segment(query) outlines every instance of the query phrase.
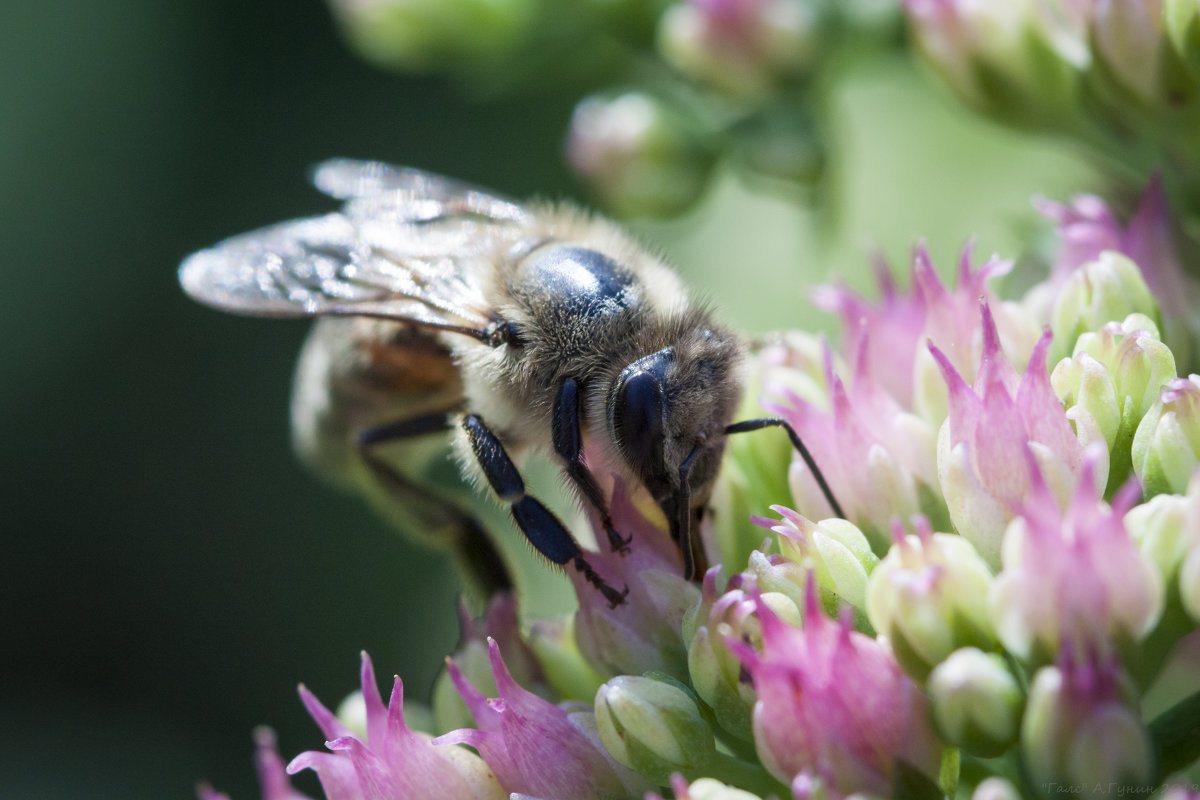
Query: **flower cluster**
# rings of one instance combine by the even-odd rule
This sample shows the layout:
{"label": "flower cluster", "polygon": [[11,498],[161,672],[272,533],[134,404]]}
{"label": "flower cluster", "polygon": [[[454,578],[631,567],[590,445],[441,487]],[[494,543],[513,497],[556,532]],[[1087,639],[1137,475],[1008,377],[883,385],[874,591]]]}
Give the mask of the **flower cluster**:
{"label": "flower cluster", "polygon": [[813,186],[823,177],[830,143],[821,134],[827,110],[817,78],[822,66],[844,62],[846,57],[895,46],[901,10],[896,0],[587,0],[569,3],[540,0],[328,0],[349,41],[364,57],[395,70],[452,74],[475,91],[496,94],[556,82],[587,92],[570,118],[566,155],[570,166],[608,210],[625,215],[670,215],[688,208],[702,195],[717,163],[723,159],[743,173],[772,178],[786,185]]}
{"label": "flower cluster", "polygon": [[1021,129],[1066,135],[1144,174],[1154,165],[1170,164],[1181,196],[1194,208],[1197,171],[1200,167],[1200,148],[1194,132],[1200,119],[1200,7],[1192,0],[1015,0],[998,4],[973,0],[903,0],[915,45],[954,93],[971,107],[995,119]]}
{"label": "flower cluster", "polygon": [[[804,438],[846,515],[835,519],[804,460],[774,466],[775,513],[704,530],[712,568],[698,587],[679,578],[680,558],[664,530],[638,510],[650,506],[638,487],[612,485],[611,512],[619,529],[635,534],[630,555],[596,553],[594,563],[630,591],[615,610],[583,578],[576,581],[579,607],[573,618],[521,626],[512,596],[495,597],[482,621],[464,620],[464,642],[436,690],[432,732],[410,729],[398,677],[386,705],[364,655],[360,692],[339,719],[302,687],[301,697],[326,738],[325,750],[299,754],[285,771],[314,770],[330,800],[369,798],[688,798],[716,800],[829,797],[1051,797],[1061,785],[1096,794],[1161,786],[1200,757],[1195,728],[1200,699],[1186,643],[1200,638],[1200,375],[1178,375],[1179,358],[1160,336],[1181,311],[1160,293],[1183,282],[1173,249],[1144,244],[1167,210],[1155,190],[1127,227],[1095,197],[1038,206],[1058,223],[1062,247],[1050,276],[1020,299],[1005,301],[990,285],[1009,265],[995,258],[976,268],[966,248],[953,289],[941,281],[923,245],[914,250],[910,287],[902,291],[885,275],[879,302],[837,287],[821,290],[817,301],[840,315],[844,334],[837,350],[800,333],[778,337],[757,353],[751,386]],[[258,761],[266,800],[298,800],[268,734],[262,733]],[[732,448],[724,481],[741,482],[765,470],[759,448]],[[717,520],[760,495],[723,488],[714,495]],[[1148,718],[1152,693],[1173,698]]]}

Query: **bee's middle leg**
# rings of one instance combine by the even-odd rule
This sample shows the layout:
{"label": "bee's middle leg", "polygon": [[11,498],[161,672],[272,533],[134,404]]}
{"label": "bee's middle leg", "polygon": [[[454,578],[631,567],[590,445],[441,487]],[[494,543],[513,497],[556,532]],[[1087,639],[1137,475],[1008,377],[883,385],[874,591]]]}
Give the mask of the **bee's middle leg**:
{"label": "bee's middle leg", "polygon": [[598,511],[611,551],[627,554],[633,536],[623,537],[615,530],[606,501],[594,479],[582,460],[583,451],[581,395],[579,383],[575,378],[568,378],[563,384],[555,400],[552,417],[552,443],[557,454],[563,461],[567,474],[587,500]]}
{"label": "bee's middle leg", "polygon": [[600,591],[613,608],[623,603],[628,590],[618,591],[602,579],[585,559],[581,548],[561,521],[539,501],[525,492],[525,485],[517,468],[499,440],[477,414],[467,414],[461,422],[476,460],[496,495],[504,502],[509,504],[514,521],[534,548],[553,563],[564,566],[570,563],[594,586]]}

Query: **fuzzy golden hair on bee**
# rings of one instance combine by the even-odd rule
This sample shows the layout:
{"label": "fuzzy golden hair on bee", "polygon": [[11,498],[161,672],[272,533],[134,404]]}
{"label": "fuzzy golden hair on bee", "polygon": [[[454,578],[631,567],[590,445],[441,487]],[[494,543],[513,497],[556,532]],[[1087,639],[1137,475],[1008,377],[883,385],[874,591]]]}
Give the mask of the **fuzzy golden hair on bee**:
{"label": "fuzzy golden hair on bee", "polygon": [[487,592],[509,586],[508,566],[470,513],[471,482],[500,501],[533,548],[552,563],[576,569],[615,606],[625,595],[595,571],[566,525],[527,491],[518,466],[528,451],[555,458],[580,501],[597,512],[608,548],[627,553],[630,537],[613,527],[607,498],[593,470],[609,470],[622,484],[643,488],[665,515],[689,578],[697,578],[706,561],[696,530],[716,479],[727,433],[784,423],[769,419],[731,425],[740,394],[744,345],[738,334],[716,322],[710,303],[697,302],[665,261],[613,223],[568,203],[519,204],[477,187],[420,171],[374,163],[335,161],[317,167],[313,182],[344,204],[338,212],[252,231],[190,256],[180,268],[180,282],[194,298],[224,311],[270,317],[317,317],[297,373],[293,414],[298,449],[312,462],[354,472],[376,503],[392,498],[398,517],[437,531],[466,573]]}

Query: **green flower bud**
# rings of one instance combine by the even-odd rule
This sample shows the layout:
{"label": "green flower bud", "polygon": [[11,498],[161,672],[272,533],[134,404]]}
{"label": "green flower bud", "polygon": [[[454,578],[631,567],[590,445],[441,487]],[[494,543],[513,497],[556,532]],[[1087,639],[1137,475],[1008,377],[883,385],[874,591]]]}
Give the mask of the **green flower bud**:
{"label": "green flower bud", "polygon": [[[356,735],[364,739],[367,735],[367,714],[364,696],[361,690],[355,690],[345,697],[338,706],[335,713],[339,722],[350,730]],[[419,724],[414,725],[410,717],[410,712],[415,704],[409,701],[405,703],[405,722],[413,729],[427,732],[431,729]],[[433,722],[426,709],[426,722]]]}
{"label": "green flower bud", "polygon": [[676,790],[675,795],[676,800],[762,800],[759,796],[744,790],[732,787],[711,778],[701,778],[688,785],[683,783],[683,794]]}
{"label": "green flower bud", "polygon": [[967,539],[957,535],[930,533],[926,524],[919,535],[899,538],[871,575],[866,598],[868,618],[877,631],[887,638],[898,662],[913,677],[924,681],[932,668],[962,646],[976,646],[988,649],[996,647],[996,638],[989,618],[987,597],[992,581],[991,570]]}
{"label": "green flower bud", "polygon": [[700,770],[710,765],[716,754],[713,732],[702,717],[693,696],[679,684],[669,679],[661,680],[654,677],[619,676],[601,686],[595,697],[596,721],[601,740],[611,755],[620,763],[659,784],[665,784],[673,772]]}
{"label": "green flower bud", "polygon": [[[1186,528],[1189,512],[1189,504],[1195,506],[1198,498],[1190,499],[1182,495],[1157,495],[1147,502],[1135,506],[1124,516],[1124,524],[1134,542],[1159,570],[1165,586],[1170,586],[1188,553],[1190,537]],[[1194,519],[1200,523],[1200,513]]]}
{"label": "green flower bud", "polygon": [[560,699],[585,702],[592,698],[604,678],[580,651],[574,628],[575,618],[572,614],[559,623],[550,624],[542,621],[534,622],[526,639],[526,643],[535,656],[544,676],[545,681]]}
{"label": "green flower bud", "polygon": [[[443,669],[439,674],[434,684],[431,701],[436,729],[442,731],[474,726],[474,720],[454,684],[450,673]],[[454,656],[454,662],[468,681],[489,696],[495,696],[496,688],[485,643],[477,640],[470,640],[464,644]]]}
{"label": "green flower bud", "polygon": [[1019,685],[1000,657],[974,648],[965,648],[956,651],[933,669],[927,684],[935,724],[948,742],[974,755],[988,757],[999,755],[1018,739],[1023,699]]}
{"label": "green flower bud", "polygon": [[1146,496],[1167,493],[1181,494],[1185,492],[1192,474],[1200,460],[1200,374],[1168,381],[1161,391],[1158,399],[1141,421],[1135,433],[1132,444],[1133,471],[1142,482]]}
{"label": "green flower bud", "polygon": [[[711,573],[705,578],[702,601],[684,618],[683,631],[688,643],[688,667],[692,685],[700,698],[712,708],[717,722],[724,730],[746,742],[752,742],[751,713],[757,696],[751,684],[742,680],[743,662],[725,645],[728,639],[738,639],[756,646],[761,642],[761,626],[755,613],[757,604],[739,588],[729,589],[722,594],[716,593],[715,576]],[[799,624],[800,614],[796,603],[785,594],[777,591],[768,591],[761,598],[777,615],[793,624]],[[734,576],[730,584],[742,581],[741,576]]]}
{"label": "green flower bud", "polygon": [[1020,800],[1021,795],[1010,781],[999,777],[989,777],[979,783],[972,795],[972,800]]}
{"label": "green flower bud", "polygon": [[1193,542],[1192,548],[1186,557],[1180,569],[1179,578],[1180,595],[1183,607],[1193,619],[1200,622],[1200,543]]}
{"label": "green flower bud", "polygon": [[330,4],[350,43],[367,59],[387,67],[406,70],[427,71],[443,68],[481,67],[512,53],[519,47],[538,20],[539,0],[352,0],[330,0]]}
{"label": "green flower bud", "polygon": [[758,99],[784,80],[801,74],[814,60],[821,31],[814,4],[797,0],[764,0],[760,2],[726,4],[718,10],[717,4],[679,3],[667,9],[660,19],[657,37],[658,49],[664,61],[685,76],[725,94],[742,99]]}
{"label": "green flower bud", "polygon": [[[1148,2],[1144,0],[1112,0],[1095,4],[1090,13],[1090,28],[1093,62],[1091,72],[1099,90],[1110,104],[1127,106],[1131,115],[1143,109],[1176,113],[1197,88],[1176,52],[1167,23],[1164,1]],[[1170,118],[1154,112],[1150,119],[1170,123]],[[1176,27],[1187,24],[1181,19],[1176,19]],[[1186,47],[1186,33],[1181,30],[1184,39],[1179,42]]]}
{"label": "green flower bud", "polygon": [[1087,57],[1080,27],[1052,24],[1032,0],[1010,0],[1003,2],[905,3],[918,49],[953,90],[971,107],[1019,127],[1045,129],[1077,113],[1080,69]]}
{"label": "green flower bud", "polygon": [[1054,358],[1061,358],[1072,352],[1079,337],[1083,334],[1098,330],[1107,323],[1124,320],[1131,314],[1141,313],[1155,322],[1153,330],[1157,339],[1157,323],[1160,318],[1159,308],[1148,288],[1137,265],[1127,257],[1114,251],[1103,251],[1096,260],[1084,264],[1071,274],[1064,283],[1054,304],[1051,314],[1051,326],[1054,337],[1052,347]]}
{"label": "green flower bud", "polygon": [[573,169],[584,179],[603,202],[622,215],[670,215],[683,211],[697,200],[706,186],[714,157],[701,143],[688,123],[660,100],[642,92],[630,92],[613,98],[589,97],[577,104],[571,120],[567,145],[567,158]]}
{"label": "green flower bud", "polygon": [[[866,537],[857,526],[847,520],[834,518],[815,523],[788,508],[778,505],[770,507],[784,519],[778,521],[755,517],[756,522],[777,534],[781,555],[792,564],[804,567],[790,572],[795,592],[788,592],[798,606],[802,604],[807,569],[812,569],[823,593],[830,593],[860,610],[865,609],[868,577],[879,562]],[[767,585],[760,582],[761,588],[768,589]]]}
{"label": "green flower bud", "polygon": [[1084,333],[1078,337],[1072,357],[1059,362],[1052,373],[1051,382],[1056,393],[1075,422],[1076,431],[1085,446],[1102,437],[1109,452],[1108,494],[1114,491],[1128,478],[1132,465],[1132,439],[1138,425],[1157,399],[1163,385],[1175,375],[1175,362],[1171,351],[1161,341],[1156,327],[1151,319],[1142,314],[1131,314],[1121,323],[1108,323],[1093,333]]}

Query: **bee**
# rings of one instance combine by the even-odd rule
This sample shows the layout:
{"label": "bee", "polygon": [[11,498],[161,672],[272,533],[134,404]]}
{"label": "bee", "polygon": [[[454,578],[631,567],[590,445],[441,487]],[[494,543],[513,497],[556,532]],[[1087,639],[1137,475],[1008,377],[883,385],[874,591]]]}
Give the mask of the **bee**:
{"label": "bee", "polygon": [[[737,333],[717,323],[708,307],[693,300],[674,272],[611,222],[564,205],[518,204],[486,190],[419,170],[371,162],[332,160],[314,169],[314,185],[343,204],[338,212],[279,224],[231,238],[188,257],[179,268],[182,287],[196,300],[224,311],[263,317],[317,317],[300,356],[292,404],[294,445],[303,458],[333,481],[372,485],[405,526],[450,547],[486,592],[506,588],[506,571],[481,527],[434,474],[455,465],[445,458],[447,433],[465,478],[484,480],[534,548],[555,565],[575,567],[615,608],[626,596],[596,573],[567,527],[526,489],[513,455],[531,449],[554,455],[582,501],[594,508],[612,551],[628,552],[631,538],[616,530],[594,470],[644,487],[665,517],[689,580],[702,575],[707,565],[698,534],[728,435],[773,426],[784,427],[839,515],[841,511],[799,437],[782,419],[770,418],[731,423],[740,397],[740,369],[747,348]],[[395,443],[407,446],[401,459],[382,455]]]}

